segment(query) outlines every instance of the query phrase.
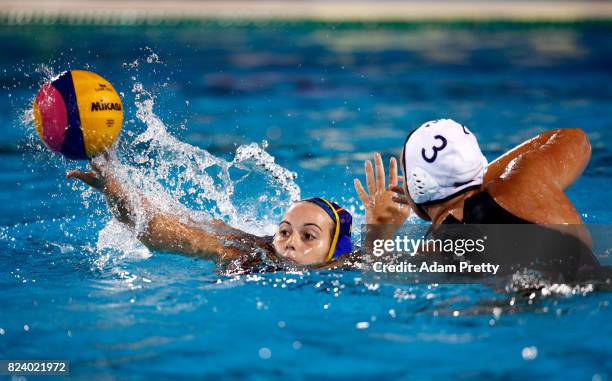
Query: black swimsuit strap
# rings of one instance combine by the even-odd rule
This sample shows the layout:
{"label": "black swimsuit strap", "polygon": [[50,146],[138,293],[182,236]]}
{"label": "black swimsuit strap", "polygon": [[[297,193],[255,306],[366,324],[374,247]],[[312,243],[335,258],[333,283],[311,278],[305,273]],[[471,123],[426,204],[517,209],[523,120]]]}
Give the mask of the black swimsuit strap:
{"label": "black swimsuit strap", "polygon": [[463,218],[461,221],[451,215],[447,216],[441,224],[457,224],[461,223],[474,224],[529,224],[532,223],[514,215],[499,205],[488,192],[484,191],[465,199],[464,204]]}

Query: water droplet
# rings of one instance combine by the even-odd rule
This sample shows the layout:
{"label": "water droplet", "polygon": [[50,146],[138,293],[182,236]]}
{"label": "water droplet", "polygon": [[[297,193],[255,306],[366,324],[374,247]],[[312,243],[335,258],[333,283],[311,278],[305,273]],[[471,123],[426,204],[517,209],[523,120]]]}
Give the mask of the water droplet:
{"label": "water droplet", "polygon": [[522,354],[522,358],[527,361],[533,360],[537,358],[538,352],[537,348],[534,346],[531,346],[523,348],[521,354]]}
{"label": "water droplet", "polygon": [[369,322],[363,321],[364,322],[359,322],[356,324],[356,328],[359,329],[365,329],[369,328],[370,325]]}
{"label": "water droplet", "polygon": [[258,353],[260,358],[266,360],[271,358],[271,351],[269,348],[263,347],[261,348],[260,348]]}

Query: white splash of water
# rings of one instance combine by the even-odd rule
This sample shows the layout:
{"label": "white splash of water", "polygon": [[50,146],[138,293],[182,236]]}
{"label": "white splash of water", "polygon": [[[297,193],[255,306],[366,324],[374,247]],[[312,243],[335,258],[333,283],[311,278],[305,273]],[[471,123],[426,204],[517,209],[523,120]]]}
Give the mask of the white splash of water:
{"label": "white splash of water", "polygon": [[507,292],[512,293],[528,290],[533,290],[529,298],[532,299],[538,294],[542,297],[555,296],[565,296],[580,295],[584,296],[596,290],[593,284],[575,284],[553,283],[544,279],[538,272],[530,270],[523,270],[514,273],[505,288]]}
{"label": "white splash of water", "polygon": [[48,82],[59,76],[59,75],[51,65],[39,64],[41,65],[37,65],[34,69],[35,73],[41,75],[41,82],[40,84],[47,82]]}
{"label": "white splash of water", "polygon": [[137,241],[129,239],[130,240],[115,240],[114,237],[120,237],[131,236],[131,232],[125,225],[112,218],[98,234],[98,240],[96,244],[96,251],[100,252],[109,249],[114,249],[120,251],[125,257],[146,259],[152,255],[148,249]]}
{"label": "white splash of water", "polygon": [[[134,83],[132,90],[135,95],[136,118],[147,127],[130,142],[124,142],[119,153],[124,164],[115,163],[113,170],[137,205],[140,201],[138,194],[143,195],[153,205],[154,209],[198,222],[208,221],[214,219],[223,221],[234,227],[256,235],[272,234],[284,210],[300,198],[300,190],[295,182],[296,174],[280,166],[266,150],[266,144],[251,143],[237,147],[233,160],[227,161],[210,153],[206,150],[181,141],[169,133],[165,124],[154,112],[155,96],[145,90],[141,83]],[[142,258],[143,248],[134,240],[145,228],[150,216],[146,215],[143,207],[137,207],[137,213],[133,218],[136,225],[131,235],[125,230],[118,230],[115,225],[116,221],[111,222],[100,232],[97,247],[117,249],[124,253],[132,251]],[[253,179],[260,182],[259,192],[251,188]],[[231,176],[231,169],[241,174],[238,179]],[[242,185],[245,189],[236,196],[236,190]],[[241,184],[246,177],[250,177],[250,183]]]}

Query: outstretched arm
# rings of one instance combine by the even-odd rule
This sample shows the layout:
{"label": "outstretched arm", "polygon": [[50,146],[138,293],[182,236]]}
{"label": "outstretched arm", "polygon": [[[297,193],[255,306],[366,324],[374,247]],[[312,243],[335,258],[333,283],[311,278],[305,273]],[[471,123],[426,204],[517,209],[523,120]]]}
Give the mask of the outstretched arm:
{"label": "outstretched arm", "polygon": [[133,228],[136,224],[135,217],[137,212],[144,213],[147,217],[147,221],[143,230],[138,237],[142,243],[152,250],[174,252],[188,255],[199,256],[219,261],[230,260],[267,246],[261,238],[230,227],[221,221],[214,221],[204,224],[195,222],[188,217],[183,217],[164,212],[155,207],[144,195],[138,192],[128,192],[125,187],[112,173],[109,167],[109,159],[107,155],[105,162],[90,162],[93,172],[85,172],[78,170],[73,170],[67,174],[67,178],[75,178],[80,180],[103,193],[111,211],[118,220]]}

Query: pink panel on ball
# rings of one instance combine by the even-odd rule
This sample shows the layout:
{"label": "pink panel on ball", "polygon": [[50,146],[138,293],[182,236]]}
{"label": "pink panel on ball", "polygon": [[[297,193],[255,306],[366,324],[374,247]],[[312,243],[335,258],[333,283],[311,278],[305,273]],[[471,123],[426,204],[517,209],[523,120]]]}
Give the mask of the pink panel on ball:
{"label": "pink panel on ball", "polygon": [[41,89],[36,97],[36,101],[40,111],[41,117],[43,135],[43,139],[50,149],[57,152],[61,150],[65,137],[66,131],[68,126],[67,111],[63,97],[57,89],[48,82]]}

